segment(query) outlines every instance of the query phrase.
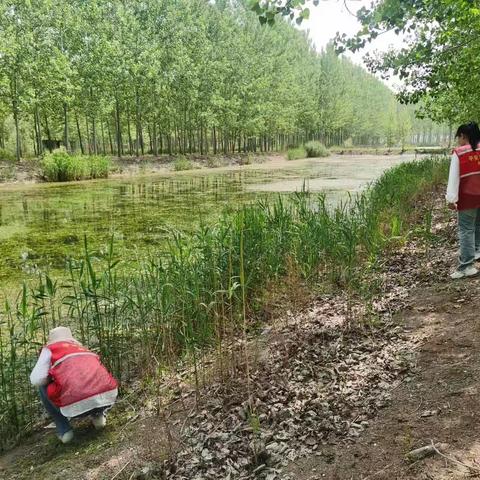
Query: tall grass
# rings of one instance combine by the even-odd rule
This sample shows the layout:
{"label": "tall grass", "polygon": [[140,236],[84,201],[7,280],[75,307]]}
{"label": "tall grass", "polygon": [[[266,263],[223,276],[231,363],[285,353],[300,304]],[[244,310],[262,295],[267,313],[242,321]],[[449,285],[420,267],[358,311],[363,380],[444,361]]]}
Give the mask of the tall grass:
{"label": "tall grass", "polygon": [[294,160],[303,159],[307,157],[307,153],[304,147],[300,147],[296,148],[290,148],[287,152],[287,159],[290,160]]}
{"label": "tall grass", "polygon": [[41,173],[43,178],[47,181],[54,182],[70,181],[87,179],[104,178],[108,177],[111,166],[111,160],[107,157],[95,155],[90,156],[80,155],[70,155],[64,150],[59,149],[51,153],[47,153],[40,162]]}
{"label": "tall grass", "polygon": [[179,155],[174,162],[173,166],[175,171],[183,171],[190,170],[194,168],[194,165],[192,161],[188,159],[183,155]]}
{"label": "tall grass", "polygon": [[118,268],[121,260],[115,257],[113,241],[106,259],[100,261],[85,241],[83,257],[69,261],[69,281],[62,285],[43,274],[32,289],[24,286],[15,302],[6,303],[0,318],[0,448],[4,446],[32,427],[39,407],[34,390],[30,387],[28,377],[49,329],[60,323],[70,325],[80,341],[100,353],[106,364],[124,384],[143,375],[154,376],[158,366],[167,367],[186,354],[195,359],[199,348],[216,345],[221,353],[225,342],[246,329],[247,316],[261,307],[262,292],[273,281],[279,282],[293,264],[303,278],[356,292],[368,289],[367,275],[375,266],[381,252],[409,228],[408,224],[420,214],[419,198],[446,178],[446,162],[431,159],[400,165],[387,172],[367,190],[334,209],[329,208],[324,197],[300,193],[289,199],[280,196],[274,203],[259,202],[223,216],[215,225],[202,226],[192,237],[173,232],[167,247],[158,256]]}

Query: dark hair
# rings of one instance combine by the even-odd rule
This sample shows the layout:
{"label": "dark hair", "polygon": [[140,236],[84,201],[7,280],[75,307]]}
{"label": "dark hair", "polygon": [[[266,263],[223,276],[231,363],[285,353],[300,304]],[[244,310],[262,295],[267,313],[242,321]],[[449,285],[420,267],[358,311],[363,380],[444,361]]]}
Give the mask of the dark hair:
{"label": "dark hair", "polygon": [[455,136],[455,138],[460,137],[460,135],[465,135],[468,139],[472,149],[475,151],[480,143],[480,129],[477,123],[472,121],[466,124],[464,124],[459,127]]}

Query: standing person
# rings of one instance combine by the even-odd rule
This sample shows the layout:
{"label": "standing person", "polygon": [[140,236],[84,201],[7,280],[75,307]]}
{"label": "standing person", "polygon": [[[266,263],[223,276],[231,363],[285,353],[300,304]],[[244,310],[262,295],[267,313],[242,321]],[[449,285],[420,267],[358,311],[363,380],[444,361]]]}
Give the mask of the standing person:
{"label": "standing person", "polygon": [[90,351],[74,339],[69,328],[65,327],[57,327],[50,331],[47,344],[42,350],[35,366],[31,373],[30,378],[32,385],[39,387],[41,400],[45,408],[54,421],[59,439],[63,443],[69,443],[73,438],[73,431],[69,422],[69,418],[89,415],[95,428],[100,429],[106,425],[106,410],[114,404],[118,393],[116,381],[101,363],[98,355]]}
{"label": "standing person", "polygon": [[451,276],[452,280],[466,277],[470,277],[479,274],[474,262],[480,259],[480,130],[478,124],[473,122],[459,126],[456,135],[459,146],[454,149],[451,160],[449,178],[446,197],[449,208],[458,212],[458,228],[460,247],[460,252],[458,268]]}

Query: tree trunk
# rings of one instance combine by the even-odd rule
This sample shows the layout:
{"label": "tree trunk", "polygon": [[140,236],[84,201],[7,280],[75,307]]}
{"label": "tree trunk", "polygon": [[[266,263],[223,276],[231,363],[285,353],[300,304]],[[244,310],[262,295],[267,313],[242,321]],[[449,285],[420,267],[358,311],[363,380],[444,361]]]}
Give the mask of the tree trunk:
{"label": "tree trunk", "polygon": [[135,91],[136,101],[136,115],[135,113],[136,119],[136,138],[135,153],[136,157],[139,157],[140,151],[139,152],[140,142],[140,117],[139,119],[140,111],[140,101],[138,92],[138,88],[137,86]]}
{"label": "tree trunk", "polygon": [[38,134],[36,125],[36,121],[35,114],[33,116],[33,121],[34,125],[33,134],[32,139],[33,137],[34,153],[35,157],[37,157],[39,156],[38,145]]}
{"label": "tree trunk", "polygon": [[94,116],[92,118],[92,135],[93,149],[93,153],[96,155],[98,151],[97,145],[96,128],[96,120]]}
{"label": "tree trunk", "polygon": [[130,117],[130,111],[128,106],[127,109],[127,127],[129,143],[129,151],[130,155],[133,155],[133,144],[131,132]]}
{"label": "tree trunk", "polygon": [[44,114],[45,128],[47,136],[47,138],[50,142],[52,140],[50,128],[49,127],[48,118],[46,114]]}
{"label": "tree trunk", "polygon": [[88,121],[88,117],[85,117],[86,129],[86,139],[88,150],[88,154],[91,155],[91,147],[90,138]]}
{"label": "tree trunk", "polygon": [[153,154],[153,148],[152,133],[152,129],[150,125],[148,124],[147,123],[147,128],[149,139],[149,148],[150,146],[149,152]]}
{"label": "tree trunk", "polygon": [[66,150],[70,153],[71,149],[70,150],[69,139],[68,118],[68,107],[66,102],[65,101],[63,105],[64,117],[64,137],[63,139]]}
{"label": "tree trunk", "polygon": [[102,120],[101,122],[101,131],[102,141],[103,155],[106,155],[106,148],[105,139],[104,128],[104,124]]}
{"label": "tree trunk", "polygon": [[15,126],[16,146],[16,158],[17,162],[19,162],[21,158],[21,142],[19,124],[19,118],[18,113],[17,100],[14,100],[12,105],[13,109],[14,122]]}
{"label": "tree trunk", "polygon": [[114,150],[114,149],[112,137],[110,126],[108,122],[107,123],[107,131],[109,139],[110,148],[110,152],[113,156]]}
{"label": "tree trunk", "polygon": [[158,156],[158,151],[157,132],[157,123],[156,118],[154,118],[153,127],[152,126],[153,134],[152,144],[153,150],[153,155]]}
{"label": "tree trunk", "polygon": [[[117,94],[115,98],[116,110],[115,114],[116,130],[117,154],[118,157],[121,158],[123,151],[123,144],[121,132],[120,110],[118,98]],[[112,149],[112,155],[113,153],[113,147]]]}
{"label": "tree trunk", "polygon": [[0,148],[5,148],[5,126],[4,121],[1,121],[0,126]]}
{"label": "tree trunk", "polygon": [[[43,153],[43,149],[41,129],[40,118],[38,110],[38,104],[35,108],[34,116],[35,128],[37,139],[37,154],[40,155]],[[3,126],[2,124],[2,128],[3,130]],[[3,144],[2,147],[3,149]]]}
{"label": "tree trunk", "polygon": [[78,118],[78,114],[75,114],[76,124],[77,128],[77,132],[79,140],[80,145],[81,153],[83,156],[85,154],[82,137],[80,126]]}
{"label": "tree trunk", "polygon": [[187,112],[185,107],[184,109],[183,119],[182,132],[182,143],[183,153],[185,154],[187,150],[187,145],[186,126],[186,120]]}

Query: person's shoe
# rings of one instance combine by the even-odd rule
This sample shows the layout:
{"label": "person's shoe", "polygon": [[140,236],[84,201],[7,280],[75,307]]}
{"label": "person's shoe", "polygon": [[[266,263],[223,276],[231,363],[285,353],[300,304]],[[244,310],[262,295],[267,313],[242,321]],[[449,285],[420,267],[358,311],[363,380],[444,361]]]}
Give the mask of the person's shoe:
{"label": "person's shoe", "polygon": [[478,251],[476,251],[475,255],[475,259],[476,261],[480,260],[480,250]]}
{"label": "person's shoe", "polygon": [[475,267],[471,266],[468,267],[462,270],[458,270],[451,274],[450,277],[455,280],[455,279],[459,279],[463,278],[470,277],[477,275],[479,272]]}
{"label": "person's shoe", "polygon": [[99,415],[92,416],[92,423],[96,430],[97,429],[103,429],[106,425],[106,417],[105,413],[103,413]]}
{"label": "person's shoe", "polygon": [[66,444],[72,441],[74,436],[73,430],[70,430],[65,433],[66,434],[60,435],[58,435],[59,440],[64,444]]}

